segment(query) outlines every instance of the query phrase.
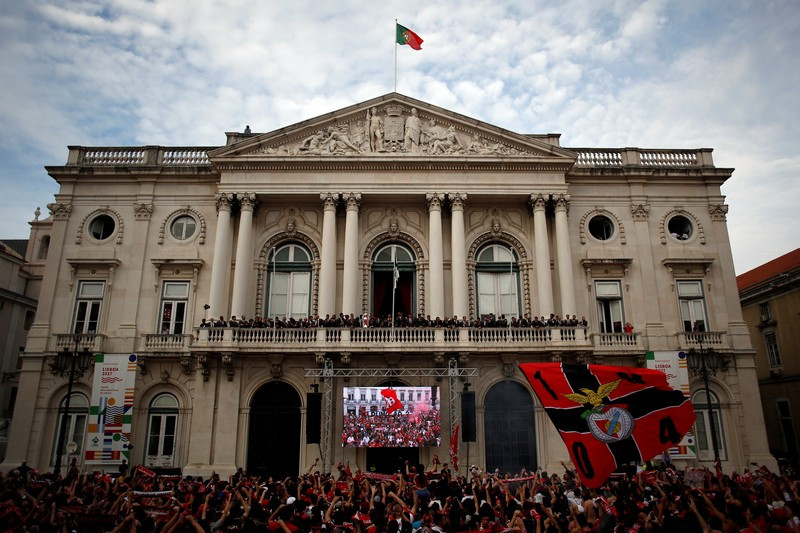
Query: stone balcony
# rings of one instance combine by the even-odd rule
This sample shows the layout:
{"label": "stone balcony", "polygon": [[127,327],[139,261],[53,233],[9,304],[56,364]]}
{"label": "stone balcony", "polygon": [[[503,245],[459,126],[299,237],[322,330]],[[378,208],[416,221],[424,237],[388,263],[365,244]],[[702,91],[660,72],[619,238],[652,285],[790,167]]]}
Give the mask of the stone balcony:
{"label": "stone balcony", "polygon": [[195,328],[192,335],[145,334],[141,338],[139,352],[144,355],[175,355],[212,352],[232,352],[242,354],[278,353],[285,354],[313,354],[324,352],[371,353],[412,353],[429,354],[433,352],[514,353],[522,351],[547,353],[590,352],[625,355],[644,353],[639,333],[589,334],[586,328],[576,327],[514,328],[413,328],[318,328],[296,329],[246,328]]}

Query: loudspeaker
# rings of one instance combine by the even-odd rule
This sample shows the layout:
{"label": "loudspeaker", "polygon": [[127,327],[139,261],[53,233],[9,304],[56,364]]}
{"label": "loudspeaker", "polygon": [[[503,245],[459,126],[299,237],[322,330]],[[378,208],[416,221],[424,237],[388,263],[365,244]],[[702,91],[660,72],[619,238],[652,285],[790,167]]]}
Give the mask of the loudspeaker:
{"label": "loudspeaker", "polygon": [[461,408],[462,430],[462,442],[476,442],[476,425],[475,402],[475,393],[472,391],[466,391],[461,393]]}
{"label": "loudspeaker", "polygon": [[306,443],[320,443],[321,439],[321,415],[322,393],[307,393],[306,426]]}

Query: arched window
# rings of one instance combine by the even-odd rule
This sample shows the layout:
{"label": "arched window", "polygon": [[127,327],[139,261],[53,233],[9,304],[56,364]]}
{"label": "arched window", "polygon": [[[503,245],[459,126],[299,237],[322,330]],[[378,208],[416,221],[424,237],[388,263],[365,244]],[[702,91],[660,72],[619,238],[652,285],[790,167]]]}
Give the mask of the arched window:
{"label": "arched window", "polygon": [[50,241],[50,237],[51,236],[47,235],[42,237],[39,248],[38,259],[43,260],[47,258],[49,250]]}
{"label": "arched window", "polygon": [[505,315],[507,319],[519,316],[520,301],[519,270],[516,254],[512,248],[501,244],[490,244],[480,250],[477,255],[476,269],[477,289],[477,304],[478,314],[482,319],[490,314],[499,317]]}
{"label": "arched window", "polygon": [[371,312],[373,316],[382,317],[390,316],[394,309],[394,314],[401,313],[405,316],[415,315],[415,301],[416,271],[415,258],[411,250],[401,244],[393,243],[379,248],[373,256],[372,273],[372,307]]}
{"label": "arched window", "polygon": [[719,455],[722,460],[726,460],[727,456],[724,436],[725,432],[722,426],[721,408],[719,400],[716,394],[712,392],[710,394],[710,406],[704,389],[696,392],[692,396],[692,403],[694,406],[697,417],[695,428],[698,456],[702,460],[712,461],[714,459],[713,442],[711,435],[711,418],[713,413],[713,421],[714,431],[717,437],[717,442]]}
{"label": "arched window", "polygon": [[307,249],[297,244],[291,243],[273,249],[268,255],[269,262],[267,267],[268,279],[266,310],[265,316],[303,318],[308,317],[310,312],[311,270],[310,254]]}
{"label": "arched window", "polygon": [[[73,458],[77,459],[77,465],[82,463],[85,435],[89,411],[89,403],[87,397],[80,393],[73,393],[70,398],[69,413],[66,417],[66,424],[63,443],[62,465],[69,465]],[[51,456],[51,464],[55,464],[56,457],[58,453],[58,443],[59,435],[65,415],[66,395],[60,403],[53,447],[53,452]]]}
{"label": "arched window", "polygon": [[153,467],[173,467],[175,463],[175,454],[178,420],[178,401],[172,394],[162,393],[155,397],[150,404],[148,414],[148,431],[146,455],[146,465]]}

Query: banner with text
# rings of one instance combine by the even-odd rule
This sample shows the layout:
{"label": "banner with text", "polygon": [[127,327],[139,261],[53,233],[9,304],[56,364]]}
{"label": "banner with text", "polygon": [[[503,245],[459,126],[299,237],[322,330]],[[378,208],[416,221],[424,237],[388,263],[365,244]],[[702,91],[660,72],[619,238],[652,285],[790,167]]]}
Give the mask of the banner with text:
{"label": "banner with text", "polygon": [[[646,368],[660,370],[666,374],[667,381],[671,388],[681,391],[686,397],[690,397],[690,390],[688,370],[688,361],[685,351],[655,351],[646,353]],[[669,449],[668,452],[671,459],[696,459],[696,442],[694,434],[694,428],[691,428],[686,434],[678,446]]]}
{"label": "banner with text", "polygon": [[119,355],[97,354],[95,358],[95,365],[85,457],[85,464],[121,464],[123,459],[130,462],[129,452],[137,359],[136,355]]}

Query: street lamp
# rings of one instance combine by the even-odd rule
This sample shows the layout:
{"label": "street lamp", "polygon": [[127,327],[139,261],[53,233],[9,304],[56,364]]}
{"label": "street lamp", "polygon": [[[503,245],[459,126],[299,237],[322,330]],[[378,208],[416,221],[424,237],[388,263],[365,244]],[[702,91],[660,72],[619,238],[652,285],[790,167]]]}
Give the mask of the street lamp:
{"label": "street lamp", "polygon": [[701,333],[697,338],[700,348],[699,352],[692,348],[688,351],[687,356],[688,369],[693,375],[702,377],[704,385],[709,415],[709,421],[715,464],[719,461],[719,448],[709,385],[709,375],[715,375],[720,367],[720,358],[713,348],[704,349],[703,344],[703,336]]}
{"label": "street lamp", "polygon": [[79,352],[79,346],[82,336],[76,335],[74,339],[75,345],[75,350],[71,352],[69,348],[64,348],[57,356],[51,366],[54,373],[58,374],[68,379],[68,386],[65,404],[58,435],[56,459],[54,469],[54,473],[57,477],[60,474],[66,429],[69,413],[71,397],[74,382],[77,378],[81,377],[91,364],[93,359],[93,356],[88,347]]}

